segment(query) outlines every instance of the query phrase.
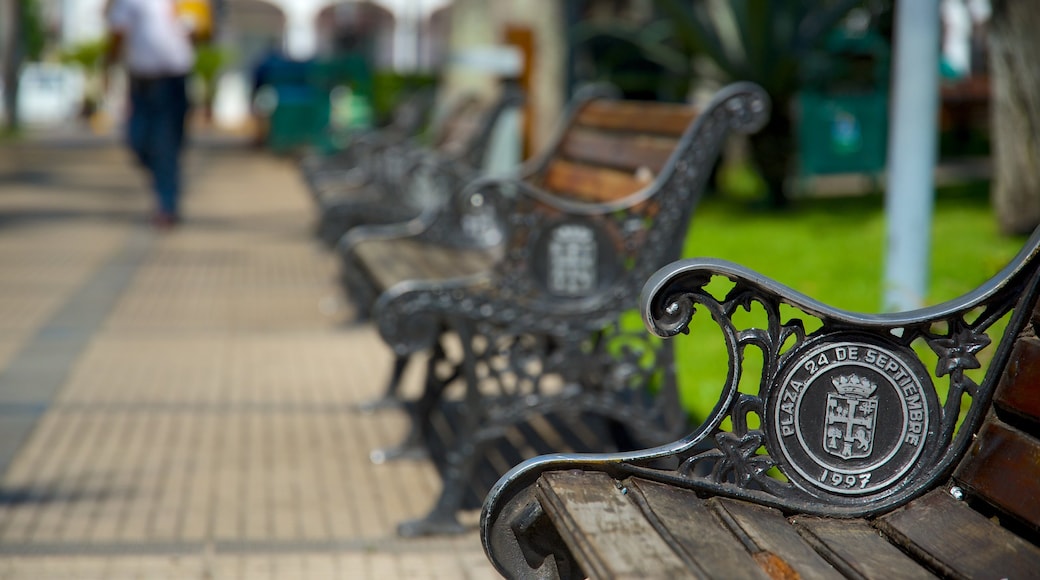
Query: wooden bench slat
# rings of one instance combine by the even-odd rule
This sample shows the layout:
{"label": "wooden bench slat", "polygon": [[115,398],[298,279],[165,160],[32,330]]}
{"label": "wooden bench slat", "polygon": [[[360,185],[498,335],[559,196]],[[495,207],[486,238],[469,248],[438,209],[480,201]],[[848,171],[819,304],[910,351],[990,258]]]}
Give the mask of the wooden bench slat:
{"label": "wooden bench slat", "polygon": [[918,579],[935,578],[933,574],[886,540],[868,523],[862,519],[850,520],[805,516],[790,518],[795,528],[810,545],[844,575],[850,577],[897,579]]}
{"label": "wooden bench slat", "polygon": [[568,132],[561,144],[561,153],[568,159],[595,165],[601,165],[631,172],[648,171],[655,176],[664,166],[676,147],[675,139],[668,137],[658,137],[643,135],[636,136],[599,131],[582,128],[576,128]]}
{"label": "wooden bench slat", "polygon": [[697,114],[697,108],[685,104],[633,102],[598,100],[589,103],[579,111],[576,124],[588,127],[632,131],[641,131],[676,136],[682,135]]}
{"label": "wooden bench slat", "polygon": [[486,121],[485,114],[489,109],[489,104],[476,97],[470,97],[458,103],[444,114],[436,128],[432,148],[448,153],[456,153],[465,148],[467,144],[480,130],[482,124]]}
{"label": "wooden bench slat", "polygon": [[542,475],[537,482],[537,496],[584,571],[591,578],[679,578],[694,577],[683,561],[656,532],[638,508],[622,494],[608,475],[599,473],[551,472]]}
{"label": "wooden bench slat", "polygon": [[438,149],[448,154],[462,153],[483,127],[483,116],[480,111],[475,110],[470,113],[453,120],[452,124],[447,128],[441,140],[438,144]]}
{"label": "wooden bench slat", "polygon": [[955,474],[955,478],[972,491],[1006,513],[1012,514],[1040,530],[1040,479],[1036,478],[1040,470],[1040,441],[992,417],[982,428],[966,457]]}
{"label": "wooden bench slat", "polygon": [[620,200],[649,185],[652,179],[644,179],[633,172],[625,172],[608,168],[569,162],[562,160],[554,160],[547,168],[543,184],[544,188],[561,196],[581,201],[599,203]]}
{"label": "wooden bench slat", "polygon": [[966,504],[951,497],[945,489],[937,489],[905,506],[879,518],[875,525],[906,550],[945,576],[968,579],[983,578],[1020,578],[1035,577],[1040,567],[1040,550],[972,509]]}
{"label": "wooden bench slat", "polygon": [[[1040,424],[1040,389],[1036,387],[1040,382],[1040,338],[1033,336],[1022,336],[1016,341],[1008,364],[995,394],[994,402],[999,408],[1031,421],[1036,424]],[[1037,434],[1038,428],[1034,427],[1033,433]]]}
{"label": "wooden bench slat", "polygon": [[748,552],[744,545],[725,529],[693,491],[637,478],[627,481],[631,491],[629,495],[636,501],[644,503],[644,513],[657,530],[690,565],[700,575],[710,578],[726,579],[735,577],[751,579],[769,577]]}
{"label": "wooden bench slat", "polygon": [[837,579],[843,576],[811,547],[797,532],[779,510],[742,501],[713,497],[707,503],[733,534],[742,537],[758,562],[773,577],[812,579]]}
{"label": "wooden bench slat", "polygon": [[475,274],[490,269],[496,258],[494,251],[452,248],[431,244],[423,244],[408,238],[396,238],[389,240],[371,240],[359,244],[355,250],[360,259],[360,263],[366,268],[381,292],[404,280],[422,278],[429,280],[439,280]]}

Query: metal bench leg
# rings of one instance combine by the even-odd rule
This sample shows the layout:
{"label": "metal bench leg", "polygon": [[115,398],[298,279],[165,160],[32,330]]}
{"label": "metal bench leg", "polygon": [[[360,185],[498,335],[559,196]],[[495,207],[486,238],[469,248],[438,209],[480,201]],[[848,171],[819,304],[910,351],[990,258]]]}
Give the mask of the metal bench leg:
{"label": "metal bench leg", "polygon": [[460,458],[459,463],[448,465],[443,477],[443,488],[433,508],[425,517],[401,522],[397,529],[398,535],[404,537],[414,537],[430,535],[441,535],[465,533],[471,529],[458,522],[457,515],[472,474],[476,456],[471,452]]}
{"label": "metal bench leg", "polygon": [[411,358],[410,356],[402,355],[397,355],[394,360],[390,378],[387,385],[384,393],[380,398],[359,404],[357,410],[363,413],[369,413],[383,409],[401,407],[401,401],[398,396],[398,392],[403,375]]}
{"label": "metal bench leg", "polygon": [[[479,440],[480,426],[484,416],[475,368],[472,336],[469,328],[463,327],[457,330],[465,352],[461,363],[455,366],[455,375],[463,371],[466,382],[465,409],[454,438],[448,445],[441,474],[443,483],[441,492],[432,510],[423,518],[404,521],[398,525],[398,534],[403,537],[411,537],[440,534],[456,534],[468,531],[456,518],[473,480],[478,459],[487,447],[488,442]],[[433,426],[428,422],[434,409],[430,408],[420,418],[425,422],[415,425],[419,428]],[[430,402],[434,404],[446,404],[439,395]],[[448,382],[442,382],[441,391]]]}
{"label": "metal bench leg", "polygon": [[452,364],[450,373],[444,378],[438,377],[437,370],[440,363],[448,360],[442,347],[439,342],[434,347],[427,365],[426,382],[423,393],[419,400],[411,405],[411,419],[408,433],[400,444],[394,447],[373,450],[370,454],[370,459],[373,463],[380,464],[397,459],[424,459],[428,457],[426,446],[423,441],[423,433],[422,426],[439,400],[445,388],[459,376],[458,365]]}

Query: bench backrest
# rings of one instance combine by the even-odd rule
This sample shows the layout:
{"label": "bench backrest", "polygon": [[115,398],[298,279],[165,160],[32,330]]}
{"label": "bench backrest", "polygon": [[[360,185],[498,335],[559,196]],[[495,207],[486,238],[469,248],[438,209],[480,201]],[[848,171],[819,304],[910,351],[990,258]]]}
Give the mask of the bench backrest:
{"label": "bench backrest", "polygon": [[[394,191],[402,190],[414,175],[424,155],[434,152],[452,160],[462,166],[479,168],[487,148],[495,121],[507,107],[515,106],[516,95],[509,93],[497,98],[486,98],[467,92],[447,104],[445,110],[430,122],[425,135],[417,135],[402,139],[398,131],[380,134],[379,142],[387,144],[367,160],[374,178],[384,189]],[[432,102],[417,97],[410,107],[421,106],[432,107]],[[404,117],[415,117],[410,111]],[[405,204],[411,200],[404,199]]]}
{"label": "bench backrest", "polygon": [[495,97],[486,97],[473,94],[460,96],[437,122],[431,133],[430,148],[453,161],[474,168],[482,167],[496,123],[505,111],[522,105],[523,95],[515,88],[505,84]]}
{"label": "bench backrest", "polygon": [[561,131],[545,154],[524,167],[519,181],[490,181],[467,192],[471,206],[483,204],[489,196],[503,222],[505,257],[498,265],[494,300],[526,302],[542,327],[550,320],[582,321],[590,327],[600,326],[626,308],[631,308],[643,282],[657,268],[679,257],[689,221],[727,136],[734,132],[753,132],[763,125],[769,114],[768,96],[754,84],[740,83],[724,88],[702,109],[680,104],[612,99],[595,92],[572,105]]}
{"label": "bench backrest", "polygon": [[440,118],[436,119],[431,136],[430,147],[436,150],[447,152],[456,153],[463,151],[478,135],[482,118],[490,108],[490,102],[474,94],[461,95]]}
{"label": "bench backrest", "polygon": [[460,96],[431,127],[428,147],[410,143],[382,157],[388,166],[384,171],[386,188],[395,192],[395,202],[424,214],[423,219],[447,224],[433,227],[435,231],[427,233],[430,238],[446,238],[449,242],[462,243],[453,239],[457,226],[451,225],[452,217],[440,217],[452,196],[464,188],[465,184],[477,178],[487,164],[486,157],[490,154],[492,137],[499,124],[506,116],[506,112],[523,106],[523,95],[518,89],[505,84],[498,95],[490,99],[472,94]]}
{"label": "bench backrest", "polygon": [[691,105],[599,99],[588,102],[578,110],[562,138],[555,156],[549,161],[537,182],[542,188],[562,198],[597,203],[618,201],[648,186],[664,168],[668,160],[676,151],[681,137],[697,116],[697,109]]}
{"label": "bench backrest", "polygon": [[954,480],[973,499],[984,502],[990,510],[1009,516],[1035,531],[1040,530],[1040,342],[1036,326],[1040,321],[1040,303],[1034,300],[1030,308],[1027,295],[1021,308],[1030,313],[1015,340],[996,387],[993,404],[966,455],[954,474]]}

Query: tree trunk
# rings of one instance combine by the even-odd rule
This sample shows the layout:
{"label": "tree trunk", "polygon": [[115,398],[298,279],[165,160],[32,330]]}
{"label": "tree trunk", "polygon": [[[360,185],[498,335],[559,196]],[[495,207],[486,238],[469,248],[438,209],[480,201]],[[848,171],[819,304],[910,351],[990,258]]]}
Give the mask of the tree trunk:
{"label": "tree trunk", "polygon": [[792,130],[792,119],[785,113],[788,109],[786,103],[778,103],[774,107],[768,123],[758,132],[748,137],[755,163],[768,189],[768,203],[774,209],[786,208],[788,201],[784,187],[791,168],[791,163],[796,146]]}
{"label": "tree trunk", "polygon": [[1040,33],[1040,13],[1034,0],[993,0],[989,35],[993,160],[995,173],[991,194],[997,218],[1002,231],[1009,234],[1030,233],[1040,222]]}

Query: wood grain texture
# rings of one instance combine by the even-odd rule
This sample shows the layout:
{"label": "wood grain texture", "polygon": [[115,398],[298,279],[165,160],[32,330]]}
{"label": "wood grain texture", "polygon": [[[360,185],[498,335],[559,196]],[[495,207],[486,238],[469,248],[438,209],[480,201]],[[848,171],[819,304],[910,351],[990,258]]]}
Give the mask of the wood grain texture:
{"label": "wood grain texture", "polygon": [[380,293],[400,282],[413,279],[439,280],[475,274],[489,269],[498,257],[494,251],[453,248],[420,242],[410,238],[401,238],[388,240],[371,240],[358,244],[354,250],[359,262],[373,281]]}
{"label": "wood grain texture", "polygon": [[692,578],[697,576],[658,534],[636,506],[618,488],[611,477],[599,472],[559,471],[544,473],[536,483],[537,497],[584,572],[591,578]]}
{"label": "wood grain texture", "polygon": [[1040,549],[1015,535],[972,509],[963,502],[955,500],[945,489],[937,489],[905,506],[879,518],[874,524],[897,544],[943,576],[966,579],[991,578],[1035,578],[1040,570]]}
{"label": "wood grain texture", "polygon": [[741,539],[762,565],[768,566],[774,577],[809,579],[831,579],[842,578],[841,574],[816,552],[789,523],[779,510],[741,501],[716,497],[708,500],[708,504],[731,531]]}
{"label": "wood grain texture", "polygon": [[550,163],[546,171],[543,183],[544,188],[562,197],[587,202],[599,203],[620,200],[640,190],[652,183],[652,178],[646,179],[632,172],[627,172],[597,166],[575,163],[557,159]]}
{"label": "wood grain texture", "polygon": [[792,524],[805,541],[846,577],[893,580],[910,580],[934,578],[933,574],[890,543],[866,521],[859,519],[852,520],[805,516],[791,518]]}
{"label": "wood grain texture", "polygon": [[1040,430],[1040,338],[1033,336],[1020,336],[1015,343],[1008,364],[1001,378],[993,401],[1001,410],[1012,413],[1033,423],[1031,430],[1035,436]]}
{"label": "wood grain texture", "polygon": [[640,505],[645,515],[657,531],[700,577],[724,580],[729,578],[766,579],[770,578],[739,540],[715,517],[693,491],[655,482],[634,478],[625,482],[630,490],[629,496]]}
{"label": "wood grain texture", "polygon": [[658,174],[676,148],[677,142],[674,138],[639,134],[618,133],[598,131],[578,127],[568,132],[561,144],[562,157],[573,161],[613,168],[630,173],[641,172],[651,177]]}
{"label": "wood grain texture", "polygon": [[954,477],[974,494],[981,497],[1004,512],[1012,515],[1040,530],[1040,441],[991,417],[984,425]]}
{"label": "wood grain texture", "polygon": [[433,148],[439,151],[448,152],[457,152],[461,150],[470,137],[476,134],[490,109],[490,105],[477,97],[470,96],[454,104],[439,121],[435,128],[435,134],[432,141]]}
{"label": "wood grain texture", "polygon": [[583,126],[612,130],[638,131],[676,136],[681,136],[697,114],[697,109],[689,105],[646,101],[647,102],[625,101],[597,100],[586,104],[578,113],[576,124]]}

